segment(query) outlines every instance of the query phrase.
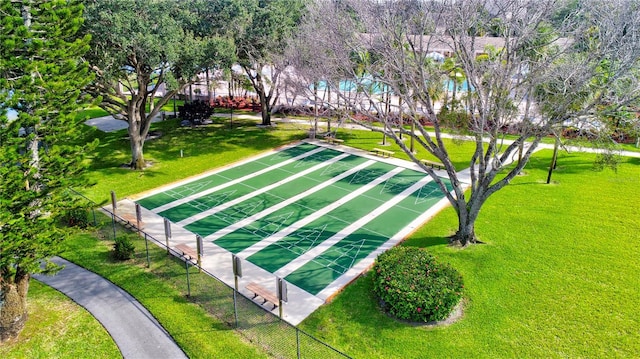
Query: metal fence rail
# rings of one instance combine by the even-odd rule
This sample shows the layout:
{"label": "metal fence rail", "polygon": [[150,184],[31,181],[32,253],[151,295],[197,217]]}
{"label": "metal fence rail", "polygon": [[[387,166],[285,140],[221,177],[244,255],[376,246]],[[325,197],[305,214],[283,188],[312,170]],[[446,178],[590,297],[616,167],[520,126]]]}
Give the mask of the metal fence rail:
{"label": "metal fence rail", "polygon": [[[186,266],[187,278],[191,272],[197,272],[194,267],[214,280],[203,281],[193,280],[188,283],[187,295],[194,301],[198,302],[210,313],[245,337],[273,357],[278,358],[319,358],[323,359],[338,358],[350,358],[349,356],[326,343],[281,319],[211,273],[189,261]],[[146,260],[147,266],[151,267],[153,263],[167,260],[167,252],[180,259],[182,254],[167,246],[164,240],[157,239],[143,230],[136,227],[135,231],[145,240],[146,252],[141,260]],[[95,226],[95,212],[96,208],[111,217],[114,228],[113,235],[116,236],[115,223],[134,225],[130,220],[120,217],[109,208],[97,204],[71,188],[72,192],[80,196],[93,205],[91,210]],[[149,241],[161,249],[148,248]]]}

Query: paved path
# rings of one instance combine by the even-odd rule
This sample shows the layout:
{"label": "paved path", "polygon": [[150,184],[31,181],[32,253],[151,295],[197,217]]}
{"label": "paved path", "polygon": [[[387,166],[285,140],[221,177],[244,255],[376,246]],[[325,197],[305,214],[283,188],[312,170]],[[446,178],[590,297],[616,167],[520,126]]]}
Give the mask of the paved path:
{"label": "paved path", "polygon": [[177,345],[166,331],[146,309],[127,292],[100,276],[61,258],[55,257],[52,262],[65,266],[56,276],[35,275],[34,278],[58,290],[89,311],[107,330],[119,348],[124,358],[139,359],[145,358],[154,359],[160,358],[167,359],[188,358],[185,354]]}
{"label": "paved path", "polygon": [[[90,119],[84,122],[86,125],[95,127],[102,131],[107,132],[112,132],[128,128],[128,123],[123,120],[117,120],[113,118],[115,117],[108,115],[110,116],[99,117]],[[161,115],[157,115],[156,117],[152,119],[152,122],[157,122],[162,121]]]}

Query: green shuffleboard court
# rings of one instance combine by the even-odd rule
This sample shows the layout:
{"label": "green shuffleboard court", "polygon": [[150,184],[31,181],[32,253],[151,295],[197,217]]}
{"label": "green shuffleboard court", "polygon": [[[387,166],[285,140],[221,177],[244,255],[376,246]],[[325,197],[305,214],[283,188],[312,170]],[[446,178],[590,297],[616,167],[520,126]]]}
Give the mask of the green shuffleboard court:
{"label": "green shuffleboard court", "polygon": [[307,143],[301,143],[223,169],[154,194],[136,201],[141,206],[181,227],[279,277],[313,295],[317,295],[337,281],[355,267],[365,269],[384,245],[392,239],[397,240],[426,218],[425,214],[445,196],[439,187],[426,173],[412,169],[411,165],[400,160],[379,161],[378,158],[347,149],[343,151]]}

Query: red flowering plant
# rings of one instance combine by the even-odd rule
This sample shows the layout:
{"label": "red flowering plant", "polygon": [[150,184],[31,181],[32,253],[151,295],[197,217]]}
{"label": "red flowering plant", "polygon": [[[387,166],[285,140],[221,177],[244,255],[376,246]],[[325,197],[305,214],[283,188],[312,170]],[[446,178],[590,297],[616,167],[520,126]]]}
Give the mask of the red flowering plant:
{"label": "red flowering plant", "polygon": [[374,291],[380,300],[382,308],[396,318],[417,322],[425,322],[438,321],[447,318],[453,309],[462,298],[463,282],[461,275],[448,264],[438,262],[435,257],[423,250],[413,247],[396,247],[379,255],[373,268]]}

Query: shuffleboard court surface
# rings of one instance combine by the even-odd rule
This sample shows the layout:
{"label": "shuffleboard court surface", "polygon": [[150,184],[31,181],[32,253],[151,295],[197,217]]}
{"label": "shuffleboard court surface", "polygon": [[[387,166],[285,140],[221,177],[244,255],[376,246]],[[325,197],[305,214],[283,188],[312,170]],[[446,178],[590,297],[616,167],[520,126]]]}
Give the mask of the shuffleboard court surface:
{"label": "shuffleboard court surface", "polygon": [[[341,154],[339,151],[327,150],[305,157],[273,170],[247,179],[233,186],[206,195],[158,213],[174,222],[179,222],[224,203],[238,198],[292,176],[301,171],[322,163]],[[194,232],[203,235],[202,233]]]}
{"label": "shuffleboard court surface", "polygon": [[209,188],[226,183],[230,180],[242,177],[285,161],[304,154],[317,148],[318,147],[303,142],[302,144],[271,154],[258,160],[248,162],[238,166],[234,166],[224,170],[205,177],[182,185],[163,192],[158,193],[136,201],[140,205],[150,210],[171,202],[203,191]]}
{"label": "shuffleboard court surface", "polygon": [[394,167],[378,162],[349,176],[318,192],[278,211],[269,216],[216,240],[214,243],[232,252],[237,253],[283,229],[301,219],[308,216],[337,201],[375,179],[389,172]]}
{"label": "shuffleboard court surface", "polygon": [[400,229],[408,224],[416,217],[427,210],[442,198],[442,194],[438,186],[433,182],[428,182],[416,195],[410,196],[385,212],[377,218],[346,237],[326,251],[284,278],[288,281],[300,287],[312,294],[316,294],[342,275],[370,253],[382,245]]}
{"label": "shuffleboard court surface", "polygon": [[[311,173],[307,176],[302,177],[290,182],[285,186],[278,187],[229,208],[188,225],[185,228],[204,237],[257,213],[273,206],[327,181],[341,174],[366,161],[365,159],[355,156],[350,156],[346,158],[326,167],[321,168]],[[281,218],[283,213],[288,213],[285,209],[277,214],[272,214],[262,222],[277,223],[279,221],[272,218]],[[304,201],[312,201],[322,194],[315,193],[309,198],[305,198]],[[223,241],[217,240],[216,243],[224,248]]]}
{"label": "shuffleboard court surface", "polygon": [[364,270],[381,250],[400,240],[399,236],[423,221],[429,210],[445,196],[432,178],[409,163],[392,159],[385,160],[339,146],[334,148],[307,143],[303,143],[230,166],[202,177],[181,183],[136,201],[141,206],[192,233],[202,236],[204,240],[225,255],[231,253],[248,262],[261,271],[284,279],[309,295],[316,296],[324,290],[331,291],[332,285],[343,282],[355,266]]}
{"label": "shuffleboard court surface", "polygon": [[[405,170],[372,188],[360,196],[333,210],[326,215],[318,218],[304,227],[292,233],[288,236],[272,244],[247,258],[251,262],[269,271],[274,272],[299,256],[307,252],[331,237],[339,233],[351,224],[362,218],[409,187],[418,180],[426,175],[415,171]],[[395,224],[386,223],[389,228],[395,228]]]}

